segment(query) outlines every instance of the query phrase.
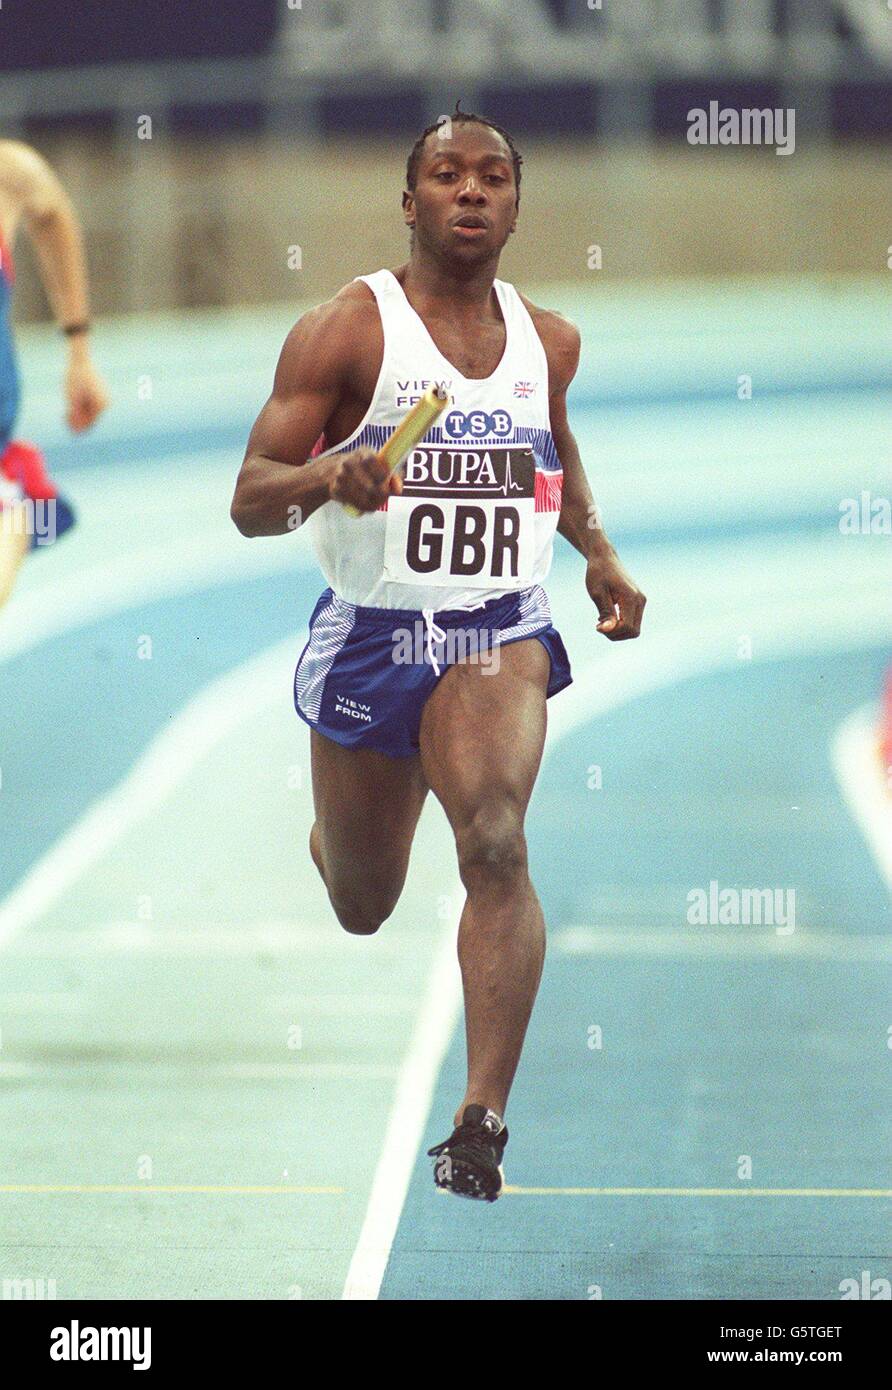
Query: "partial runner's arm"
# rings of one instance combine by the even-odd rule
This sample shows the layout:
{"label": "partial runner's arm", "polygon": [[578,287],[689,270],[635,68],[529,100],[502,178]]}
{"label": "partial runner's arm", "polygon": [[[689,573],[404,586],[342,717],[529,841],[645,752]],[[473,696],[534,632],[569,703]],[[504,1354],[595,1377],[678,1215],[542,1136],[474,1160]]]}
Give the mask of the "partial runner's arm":
{"label": "partial runner's arm", "polygon": [[5,201],[21,217],[37,251],[41,277],[56,320],[61,328],[76,326],[80,330],[68,337],[68,361],[65,382],[68,424],[76,432],[90,427],[108,403],[106,388],[92,362],[89,345],[89,290],[82,235],[76,212],[58,177],[39,153],[18,141],[0,141],[0,177]]}

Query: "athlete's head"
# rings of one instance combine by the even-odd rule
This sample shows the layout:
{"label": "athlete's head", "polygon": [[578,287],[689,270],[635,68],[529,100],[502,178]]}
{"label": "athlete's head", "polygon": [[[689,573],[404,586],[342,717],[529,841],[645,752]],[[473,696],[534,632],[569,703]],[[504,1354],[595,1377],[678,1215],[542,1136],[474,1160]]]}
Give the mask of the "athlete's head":
{"label": "athlete's head", "polygon": [[435,254],[469,264],[497,257],[516,225],[519,208],[522,159],[509,133],[482,117],[458,110],[450,117],[443,117],[419,136],[408,158],[403,206],[405,221],[413,232],[413,242]]}

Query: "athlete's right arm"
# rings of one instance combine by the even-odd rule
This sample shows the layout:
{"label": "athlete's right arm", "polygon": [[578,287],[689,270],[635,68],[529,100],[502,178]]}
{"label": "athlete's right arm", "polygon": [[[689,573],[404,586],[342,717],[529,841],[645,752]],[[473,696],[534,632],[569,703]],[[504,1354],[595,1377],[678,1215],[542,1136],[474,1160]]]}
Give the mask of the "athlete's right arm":
{"label": "athlete's right arm", "polygon": [[18,141],[0,140],[0,187],[5,205],[12,210],[12,231],[21,215],[38,254],[38,264],[45,289],[59,326],[78,329],[68,335],[68,364],[65,381],[69,428],[78,432],[90,427],[109,403],[106,388],[92,361],[88,344],[89,318],[88,278],[80,222],[70,199],[55,172],[37,151]]}
{"label": "athlete's right arm", "polygon": [[354,450],[340,455],[309,460],[308,455],[343,397],[353,392],[357,349],[363,338],[362,319],[367,307],[347,296],[339,296],[305,314],[292,329],[282,349],[270,397],[254,424],[236,486],[230,513],[238,529],[246,536],[281,534],[299,527],[313,512],[333,498],[351,503],[361,511],[375,510],[388,492],[386,469],[371,449]]}

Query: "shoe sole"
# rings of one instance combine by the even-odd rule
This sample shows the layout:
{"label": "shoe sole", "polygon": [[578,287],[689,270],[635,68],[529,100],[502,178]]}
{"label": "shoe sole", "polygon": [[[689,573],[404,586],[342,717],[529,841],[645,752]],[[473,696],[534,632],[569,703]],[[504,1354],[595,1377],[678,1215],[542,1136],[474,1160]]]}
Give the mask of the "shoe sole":
{"label": "shoe sole", "polygon": [[463,1198],[480,1201],[496,1202],[502,1190],[504,1179],[502,1168],[498,1168],[498,1186],[493,1190],[490,1176],[481,1174],[480,1170],[460,1159],[452,1159],[449,1181],[441,1181],[437,1175],[435,1167],[435,1183],[441,1190]]}

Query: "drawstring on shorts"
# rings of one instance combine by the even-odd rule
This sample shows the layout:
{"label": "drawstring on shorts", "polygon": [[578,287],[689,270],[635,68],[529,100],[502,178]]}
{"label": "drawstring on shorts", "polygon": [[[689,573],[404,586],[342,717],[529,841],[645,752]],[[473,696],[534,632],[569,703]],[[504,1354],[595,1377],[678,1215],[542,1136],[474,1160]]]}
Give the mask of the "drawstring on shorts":
{"label": "drawstring on shorts", "polygon": [[[426,635],[426,645],[427,655],[437,677],[441,675],[440,665],[434,650],[435,644],[445,643],[447,639],[447,634],[435,621],[435,610],[430,608],[420,610],[425,623]],[[474,611],[485,606],[485,601],[475,604],[453,605],[454,609],[465,611]]]}

